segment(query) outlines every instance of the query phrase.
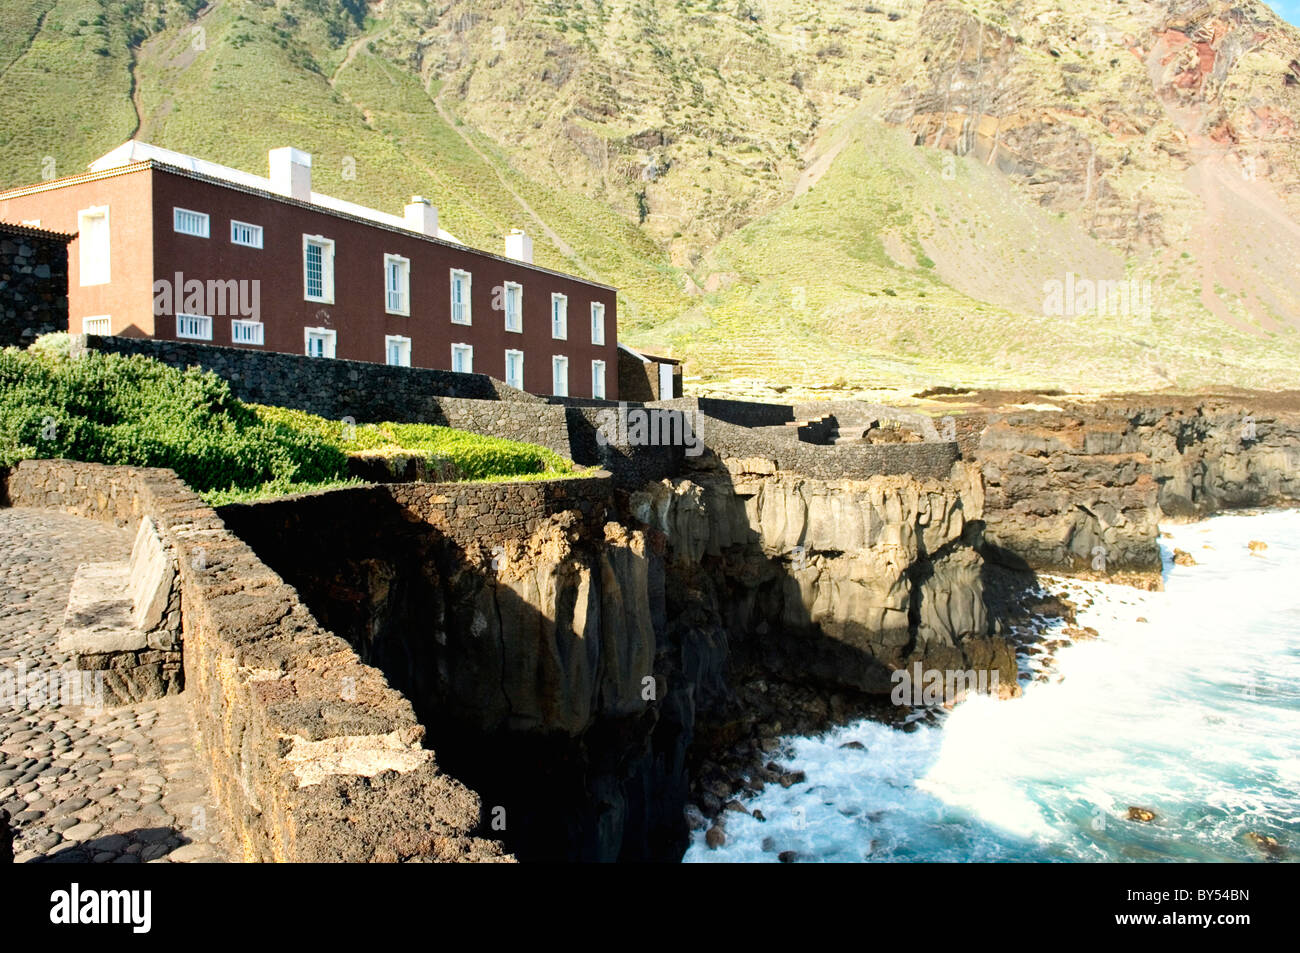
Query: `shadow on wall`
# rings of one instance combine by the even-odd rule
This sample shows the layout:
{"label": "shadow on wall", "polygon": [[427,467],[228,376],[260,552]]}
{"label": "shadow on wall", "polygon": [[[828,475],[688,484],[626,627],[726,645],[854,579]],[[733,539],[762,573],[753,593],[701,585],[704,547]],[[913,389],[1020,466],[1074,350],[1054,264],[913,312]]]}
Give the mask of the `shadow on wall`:
{"label": "shadow on wall", "polygon": [[[614,512],[614,493],[587,507],[533,506],[535,518],[484,531],[496,508],[518,514],[524,485],[496,485],[489,503],[440,504],[436,487],[424,487],[417,502],[408,486],[369,487],[221,508],[222,519],[294,587],[322,625],[344,638],[413,702],[441,768],[479,793],[484,804],[483,835],[499,837],[523,860],[677,861],[689,842],[684,811],[697,737],[726,741],[739,716],[736,687],[765,672],[846,693],[888,693],[892,669],[919,659],[939,667],[1005,663],[991,640],[945,637],[933,624],[953,598],[980,601],[980,566],[969,545],[977,523],[939,552],[917,551],[913,566],[860,592],[892,602],[892,612],[847,601],[826,611],[825,599],[865,565],[811,540],[802,556],[765,552],[760,535],[743,516],[748,488],[736,488],[726,470],[713,466],[694,475],[710,485],[689,490],[705,508],[660,506],[670,528],[627,529],[638,521]],[[791,560],[807,557],[814,575],[801,579]]]}

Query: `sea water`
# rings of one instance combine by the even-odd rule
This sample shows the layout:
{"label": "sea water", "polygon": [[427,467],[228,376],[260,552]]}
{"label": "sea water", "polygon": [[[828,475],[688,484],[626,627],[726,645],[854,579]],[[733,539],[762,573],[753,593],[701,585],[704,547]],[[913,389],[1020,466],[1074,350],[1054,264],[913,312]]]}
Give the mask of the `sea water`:
{"label": "sea water", "polygon": [[[1194,524],[1163,528],[1173,538],[1162,538],[1165,592],[1147,593],[1116,585],[1054,580],[1050,584],[1077,603],[1091,599],[1076,624],[1096,628],[1101,637],[1061,648],[1047,681],[1023,681],[1023,697],[1004,701],[978,696],[907,731],[864,720],[834,730],[821,738],[787,738],[794,756],[781,762],[806,773],[806,781],[786,789],[774,784],[742,803],[766,819],[728,811],[725,846],[711,851],[697,831],[685,861],[776,861],[781,852],[794,851],[799,861],[1250,861],[1271,859],[1250,835],[1274,837],[1291,860],[1300,854],[1300,510],[1222,516]],[[1173,565],[1174,548],[1190,553],[1197,565]],[[1155,813],[1149,822],[1128,819],[1131,806]]]}

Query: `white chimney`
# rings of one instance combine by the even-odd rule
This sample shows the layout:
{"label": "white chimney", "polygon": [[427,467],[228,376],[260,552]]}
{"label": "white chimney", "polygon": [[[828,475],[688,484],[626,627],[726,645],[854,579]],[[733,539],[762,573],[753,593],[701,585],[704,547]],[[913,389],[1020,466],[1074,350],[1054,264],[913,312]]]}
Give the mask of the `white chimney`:
{"label": "white chimney", "polygon": [[271,150],[268,154],[272,188],[275,192],[300,201],[311,202],[311,155],[292,147],[281,147]]}
{"label": "white chimney", "polygon": [[437,238],[439,233],[438,211],[426,197],[415,195],[404,209],[404,215],[406,226],[417,233]]}
{"label": "white chimney", "polygon": [[513,229],[505,236],[505,256],[529,264],[533,264],[533,245],[531,239],[523,229]]}

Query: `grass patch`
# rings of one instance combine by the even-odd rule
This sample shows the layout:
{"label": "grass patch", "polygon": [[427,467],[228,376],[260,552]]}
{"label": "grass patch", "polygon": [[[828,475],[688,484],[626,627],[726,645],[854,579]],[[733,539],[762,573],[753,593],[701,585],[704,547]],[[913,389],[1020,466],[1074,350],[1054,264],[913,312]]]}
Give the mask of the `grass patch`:
{"label": "grass patch", "polygon": [[351,424],[323,418],[300,411],[261,405],[249,405],[263,421],[322,440],[345,455],[370,451],[403,451],[450,463],[468,481],[493,480],[546,479],[578,475],[587,472],[553,451],[533,444],[477,434],[437,425],[404,423]]}

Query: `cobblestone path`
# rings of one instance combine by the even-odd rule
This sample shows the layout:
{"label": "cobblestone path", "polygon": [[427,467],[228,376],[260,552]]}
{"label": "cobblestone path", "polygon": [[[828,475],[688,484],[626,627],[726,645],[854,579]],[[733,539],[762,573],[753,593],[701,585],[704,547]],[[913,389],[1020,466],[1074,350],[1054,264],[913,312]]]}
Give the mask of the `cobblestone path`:
{"label": "cobblestone path", "polygon": [[96,521],[41,509],[0,508],[0,807],[10,812],[16,862],[73,862],[226,861],[230,856],[204,768],[195,755],[195,738],[186,694],[112,709],[97,703],[92,673],[74,672],[56,647],[57,634],[78,563],[128,559],[134,534]]}

